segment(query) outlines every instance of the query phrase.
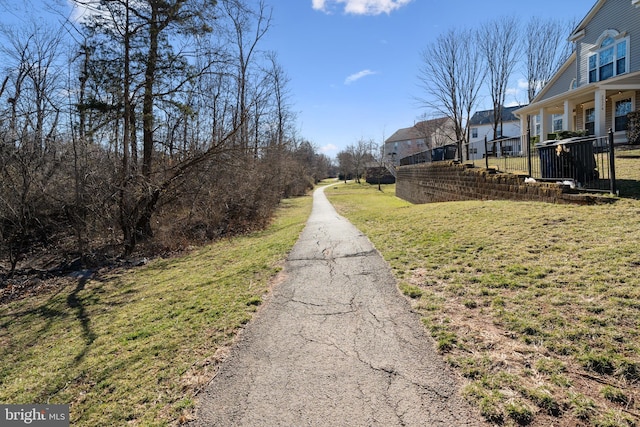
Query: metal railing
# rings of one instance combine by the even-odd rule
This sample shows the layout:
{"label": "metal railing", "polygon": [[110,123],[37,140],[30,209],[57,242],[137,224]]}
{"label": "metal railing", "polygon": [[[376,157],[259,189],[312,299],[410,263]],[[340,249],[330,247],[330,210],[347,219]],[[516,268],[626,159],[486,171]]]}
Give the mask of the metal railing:
{"label": "metal railing", "polygon": [[400,166],[448,160],[454,160],[458,159],[457,154],[457,144],[449,144],[443,146],[415,153],[408,156],[404,157],[399,160]]}
{"label": "metal railing", "polygon": [[393,177],[397,179],[397,169],[393,162],[387,161],[385,161],[384,164],[385,167]]}
{"label": "metal railing", "polygon": [[608,135],[603,137],[592,136],[571,138],[555,141],[547,141],[533,144],[528,134],[520,137],[503,139],[470,144],[464,149],[466,162],[477,167],[493,168],[503,172],[518,173],[538,180],[564,183],[578,189],[589,191],[606,191],[616,195],[616,185],[613,140],[613,133],[611,130]]}

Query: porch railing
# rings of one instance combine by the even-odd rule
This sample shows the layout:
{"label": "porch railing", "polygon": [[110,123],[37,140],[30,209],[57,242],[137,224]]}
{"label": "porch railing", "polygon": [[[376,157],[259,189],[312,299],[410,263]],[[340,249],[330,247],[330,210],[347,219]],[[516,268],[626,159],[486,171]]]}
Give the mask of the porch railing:
{"label": "porch railing", "polygon": [[601,191],[617,194],[613,138],[613,132],[610,130],[608,135],[603,137],[592,136],[545,142],[533,144],[529,134],[514,138],[506,138],[494,141],[483,141],[479,143],[471,143],[463,150],[467,162],[479,167],[492,168],[505,172],[519,173],[538,180],[564,183],[578,189],[589,191]]}
{"label": "porch railing", "polygon": [[384,164],[385,167],[393,177],[397,179],[397,169],[393,162],[387,161],[385,161]]}

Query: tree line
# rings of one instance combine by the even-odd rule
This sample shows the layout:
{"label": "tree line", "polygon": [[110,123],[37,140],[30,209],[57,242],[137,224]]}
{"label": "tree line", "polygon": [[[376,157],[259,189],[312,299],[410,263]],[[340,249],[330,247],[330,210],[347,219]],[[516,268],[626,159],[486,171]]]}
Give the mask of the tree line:
{"label": "tree line", "polygon": [[[444,32],[420,51],[420,63],[417,73],[419,87],[415,99],[426,111],[421,117],[426,128],[418,128],[428,142],[434,135],[439,124],[427,121],[427,117],[438,118],[446,117],[451,119],[452,126],[450,140],[440,135],[440,140],[430,142],[441,145],[457,142],[459,153],[468,140],[470,119],[482,100],[480,96],[487,92],[492,110],[493,140],[497,139],[501,132],[503,111],[512,77],[519,73],[526,84],[526,97],[519,101],[521,105],[530,103],[572,53],[572,45],[566,40],[574,23],[532,17],[525,23],[514,17],[501,17],[484,23],[476,28],[455,27]],[[338,170],[341,177],[359,180],[368,168],[382,167],[387,159],[382,157],[384,141],[380,144],[364,139],[346,147],[336,157]]]}
{"label": "tree line", "polygon": [[150,250],[173,250],[195,240],[202,241],[247,231],[266,224],[281,198],[303,194],[314,182],[329,175],[330,159],[316,151],[312,143],[297,135],[286,74],[275,52],[260,47],[272,24],[271,10],[262,0],[74,0],[75,12],[68,19],[60,9],[56,25],[39,22],[1,27],[0,54],[0,258],[8,263],[4,269],[12,273],[20,261],[36,250],[49,250],[86,263],[105,254],[131,255],[143,244]]}
{"label": "tree line", "polygon": [[502,114],[511,79],[518,72],[526,83],[526,98],[519,101],[522,105],[531,102],[571,54],[573,46],[566,40],[573,23],[531,17],[525,24],[515,17],[500,17],[487,22],[476,28],[453,28],[442,34],[420,52],[421,59],[418,76],[421,95],[416,97],[417,101],[433,114],[452,118],[454,125],[455,140],[459,145],[459,150],[467,142],[469,131],[469,120],[477,107],[484,88],[488,94],[493,112],[493,139],[498,138],[502,125]]}

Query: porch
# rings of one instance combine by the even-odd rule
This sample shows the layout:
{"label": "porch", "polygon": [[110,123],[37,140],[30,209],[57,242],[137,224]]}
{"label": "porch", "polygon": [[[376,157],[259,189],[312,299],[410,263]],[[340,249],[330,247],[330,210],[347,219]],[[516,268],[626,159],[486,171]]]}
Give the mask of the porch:
{"label": "porch", "polygon": [[514,112],[520,119],[523,130],[530,128],[533,136],[539,141],[550,139],[549,135],[561,131],[582,132],[586,135],[601,137],[607,136],[609,129],[613,130],[615,144],[627,144],[627,113],[638,110],[638,101],[640,101],[640,72],[636,72],[581,87],[575,88],[575,79],[571,84],[573,88],[566,92],[531,104]]}
{"label": "porch", "polygon": [[[567,138],[563,140],[535,143],[528,134],[513,138],[506,138],[496,141],[496,157],[485,156],[481,157],[472,155],[466,158],[464,163],[477,167],[515,174],[527,177],[536,181],[559,182],[569,186],[574,189],[592,192],[607,192],[613,194],[617,194],[614,151],[614,134],[610,132],[604,137]],[[471,143],[468,148],[470,152],[475,152],[476,145],[482,143]],[[485,150],[489,150],[489,142],[485,140]],[[514,152],[513,147],[519,148]]]}

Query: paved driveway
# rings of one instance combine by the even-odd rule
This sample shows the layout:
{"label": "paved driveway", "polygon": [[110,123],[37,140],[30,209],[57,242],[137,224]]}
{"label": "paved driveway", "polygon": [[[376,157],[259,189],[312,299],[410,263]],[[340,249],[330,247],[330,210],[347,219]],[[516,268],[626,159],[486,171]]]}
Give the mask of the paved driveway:
{"label": "paved driveway", "polygon": [[397,290],[389,268],[365,236],[334,210],[324,195],[324,187],[314,192],[313,211],[301,236],[285,264],[283,281],[274,287],[273,294],[246,329],[213,381],[201,395],[195,426],[468,426],[483,425],[459,395],[457,382],[435,351],[418,318]]}

